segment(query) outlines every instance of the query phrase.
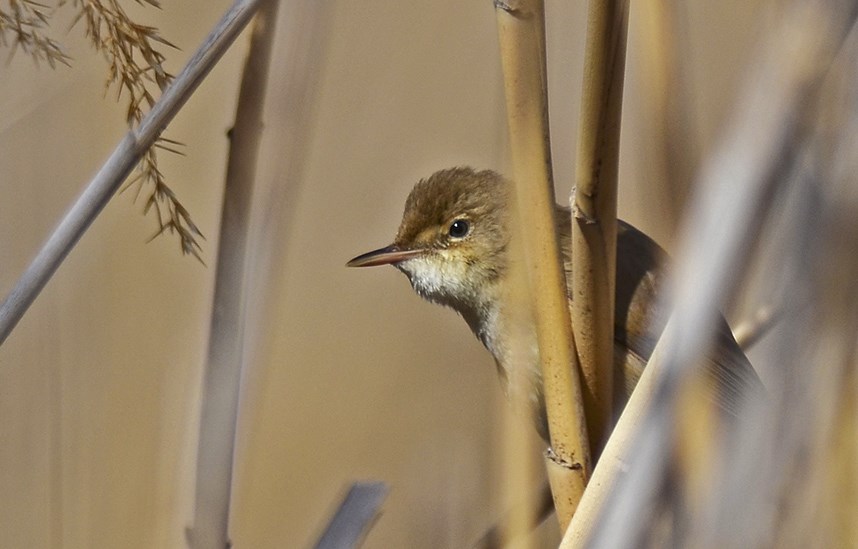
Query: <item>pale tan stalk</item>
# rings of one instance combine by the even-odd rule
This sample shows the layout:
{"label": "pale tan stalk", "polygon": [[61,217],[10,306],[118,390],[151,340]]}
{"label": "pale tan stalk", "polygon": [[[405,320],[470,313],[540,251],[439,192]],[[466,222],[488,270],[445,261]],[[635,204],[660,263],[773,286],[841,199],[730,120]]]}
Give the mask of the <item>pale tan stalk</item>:
{"label": "pale tan stalk", "polygon": [[588,431],[593,441],[592,453],[596,454],[609,433],[612,410],[613,378],[613,316],[616,284],[617,182],[621,114],[628,18],[628,0],[591,0],[589,8],[584,77],[576,165],[576,183],[572,211],[572,244],[573,290],[572,323],[579,361],[583,377],[583,392]]}
{"label": "pale tan stalk", "polygon": [[545,400],[554,461],[563,474],[549,474],[560,525],[565,528],[584,489],[590,470],[590,453],[566,295],[566,288],[554,223],[554,199],[548,135],[544,39],[544,2],[537,0],[520,0],[496,3],[512,156],[521,223],[527,230],[517,232],[522,242],[532,293],[545,389]]}
{"label": "pale tan stalk", "polygon": [[246,314],[245,302],[246,264],[252,198],[255,185],[266,91],[274,41],[278,0],[261,0],[261,8],[255,20],[250,45],[239,92],[235,123],[230,133],[230,143],[226,174],[207,361],[204,372],[196,473],[194,522],[187,532],[188,545],[193,549],[229,547],[229,518],[233,479],[233,469],[245,335],[244,329]]}

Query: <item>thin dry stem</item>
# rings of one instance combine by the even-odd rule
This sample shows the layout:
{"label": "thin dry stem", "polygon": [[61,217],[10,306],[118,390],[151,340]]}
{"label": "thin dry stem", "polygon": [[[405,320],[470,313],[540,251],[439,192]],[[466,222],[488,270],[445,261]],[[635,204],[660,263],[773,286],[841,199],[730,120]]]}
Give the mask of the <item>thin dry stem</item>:
{"label": "thin dry stem", "polygon": [[565,527],[582,493],[590,471],[590,453],[566,295],[566,284],[560,261],[559,246],[554,225],[554,198],[548,137],[544,37],[544,6],[540,0],[496,3],[514,173],[522,226],[530,227],[521,236],[534,305],[550,437],[555,460],[566,471],[561,482],[552,474],[552,489],[560,523]]}
{"label": "thin dry stem", "polygon": [[628,16],[628,0],[592,0],[590,4],[585,58],[584,83],[576,162],[576,185],[572,210],[572,257],[573,283],[572,323],[584,387],[583,391],[588,430],[593,441],[592,453],[596,454],[609,433],[612,414],[613,376],[614,308],[616,283],[617,183],[620,128]]}
{"label": "thin dry stem", "polygon": [[194,522],[188,536],[193,548],[225,547],[228,543],[228,524],[233,478],[233,468],[245,340],[247,261],[252,198],[256,184],[256,174],[263,123],[263,112],[276,27],[278,0],[264,0],[255,20],[239,93],[235,124],[232,130],[226,174],[208,352],[204,373],[197,461]]}

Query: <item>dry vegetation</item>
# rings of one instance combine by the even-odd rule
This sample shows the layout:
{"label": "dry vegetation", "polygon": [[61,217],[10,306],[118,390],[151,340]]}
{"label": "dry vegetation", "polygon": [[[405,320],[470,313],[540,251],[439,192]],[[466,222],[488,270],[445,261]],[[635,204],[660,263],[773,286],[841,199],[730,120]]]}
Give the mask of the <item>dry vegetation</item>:
{"label": "dry vegetation", "polygon": [[[164,67],[166,57],[162,50],[177,47],[160,35],[158,29],[132,21],[118,0],[62,0],[54,7],[30,0],[8,0],[7,5],[0,4],[0,43],[11,45],[10,56],[19,50],[33,58],[35,62],[45,61],[53,68],[58,63],[70,65],[72,60],[59,41],[50,36],[58,31],[50,27],[57,11],[66,8],[74,12],[72,28],[82,27],[93,49],[102,54],[107,64],[106,93],[113,90],[117,99],[125,102],[126,120],[130,128],[137,126],[173,77]],[[159,135],[156,145],[148,149],[140,162],[137,175],[128,182],[127,186],[138,185],[137,193],[146,192],[144,212],[154,211],[159,227],[156,235],[168,232],[178,235],[182,252],[201,259],[198,239],[202,234],[158,167],[158,150],[181,154],[178,142]],[[135,0],[137,4],[160,8],[160,3],[155,0]]]}
{"label": "dry vegetation", "polygon": [[[544,18],[542,1],[497,2],[515,179],[533,184],[518,189],[522,213],[534,242],[523,244],[540,318],[539,327],[553,448],[549,476],[564,536],[562,547],[762,547],[853,546],[858,540],[854,517],[858,511],[858,217],[858,108],[858,38],[854,30],[858,6],[850,1],[789,2],[763,40],[722,141],[703,162],[681,233],[675,277],[668,296],[676,312],[643,378],[593,470],[612,411],[605,400],[613,381],[599,363],[610,357],[614,234],[590,230],[595,219],[613,226],[616,210],[616,172],[627,3],[593,1],[579,154],[578,212],[586,219],[578,248],[588,248],[596,260],[576,275],[594,296],[570,321],[556,243],[543,244],[553,233],[551,163],[547,124]],[[704,402],[695,370],[712,339],[717,310],[730,310],[754,273],[759,271],[775,290],[742,341],[750,345],[763,328],[778,320],[775,342],[754,358],[768,388],[768,399],[748,403],[735,424],[720,424]],[[75,0],[58,4],[76,10],[76,21],[109,64],[107,86],[127,102],[127,124],[136,127],[172,80],[159,47],[172,47],[155,29],[131,22],[117,1]],[[31,0],[0,2],[0,40],[51,66],[71,62],[59,43],[47,36],[53,10]],[[183,251],[199,257],[198,230],[158,170],[156,147],[174,150],[174,142],[161,138],[144,156],[135,179],[148,194],[145,210],[155,209],[161,231],[178,233]],[[664,124],[664,166],[678,153],[687,129],[675,124],[685,106],[664,99],[671,91],[667,78],[657,90],[653,108],[673,122]],[[668,48],[657,48],[665,74],[675,74],[680,20],[669,2],[657,2]],[[525,501],[536,501],[524,475],[508,474]],[[525,469],[530,461],[517,455],[519,434],[510,434],[510,463]],[[514,517],[513,536],[530,526],[533,516]],[[594,329],[584,337],[579,325],[573,340],[571,326],[585,322]],[[219,513],[229,516],[228,488]],[[672,186],[682,169],[663,174]],[[226,538],[225,517],[213,537]],[[241,351],[240,334],[231,351]],[[236,253],[244,260],[244,242]]]}
{"label": "dry vegetation", "polygon": [[[854,108],[858,82],[854,76],[855,39],[848,40],[858,8],[852,2],[789,4],[761,44],[726,136],[703,165],[697,196],[684,225],[674,280],[668,299],[675,305],[674,318],[610,440],[564,539],[563,547],[718,546],[806,546],[819,536],[819,525],[825,524],[826,546],[846,546],[855,542],[854,532],[842,519],[847,509],[854,510],[858,496],[835,481],[856,477],[856,441],[854,429],[855,398],[856,239],[854,185]],[[611,287],[611,237],[599,234],[597,218],[612,220],[614,176],[616,140],[599,134],[606,127],[619,126],[619,97],[622,84],[623,3],[592,2],[580,144],[577,201],[585,232],[575,243],[591,256],[574,259],[581,268],[574,281],[597,298],[576,309],[573,319],[583,385],[592,388],[582,403],[591,429],[606,412],[598,407],[599,368],[608,359],[596,350],[602,337],[610,337],[612,302],[598,297]],[[778,306],[790,309],[783,331],[792,333],[759,362],[766,371],[770,394],[746,402],[736,422],[724,423],[709,410],[695,367],[714,340],[715,312],[732,303],[755,264],[779,282]],[[515,176],[542,187],[539,171],[518,169],[536,147],[535,140],[547,140],[547,131],[524,134],[517,110],[525,101],[515,92],[527,70],[510,71],[505,63]],[[501,8],[525,21],[542,18],[542,2],[511,2]],[[668,101],[656,96],[654,105],[675,123],[660,150],[677,155],[678,114],[663,110]],[[790,227],[786,241],[760,242],[760,231],[778,221]],[[656,28],[671,30],[676,19],[671,3],[658,3]],[[762,304],[758,324],[741,337],[747,343],[776,318]],[[570,504],[558,502],[558,489],[549,470],[561,527],[567,529]],[[535,48],[520,44],[519,57],[529,55],[532,68],[544,65]],[[782,253],[761,266],[754,256],[766,254],[776,244]],[[534,102],[545,92],[545,82],[528,90]],[[552,294],[553,288],[536,284],[533,291]],[[503,40],[506,29],[501,26],[502,54],[511,55]],[[552,258],[544,257],[536,269],[552,265]],[[668,59],[652,63],[654,67],[679,57],[672,51]],[[531,114],[536,121],[548,115],[537,110]],[[603,201],[602,211],[591,201],[595,196]],[[812,480],[798,473],[808,466]],[[549,415],[553,432],[558,417]],[[549,207],[538,214],[550,218]],[[594,183],[608,186],[597,192]]]}

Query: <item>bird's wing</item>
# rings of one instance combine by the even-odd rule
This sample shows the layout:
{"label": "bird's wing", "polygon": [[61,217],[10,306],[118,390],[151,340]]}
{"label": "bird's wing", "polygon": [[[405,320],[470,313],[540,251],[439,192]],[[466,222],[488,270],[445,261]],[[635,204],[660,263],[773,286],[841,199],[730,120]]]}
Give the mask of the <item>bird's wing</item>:
{"label": "bird's wing", "polygon": [[[666,278],[665,269],[668,257],[665,251],[646,235],[629,224],[618,221],[615,320],[615,363],[619,365],[617,375],[622,376],[623,382],[617,385],[624,388],[627,396],[634,387],[664,328],[670,312],[658,297]],[[736,342],[725,320],[719,316],[715,344],[705,357],[706,370],[716,391],[716,399],[723,409],[732,414],[738,411],[741,401],[747,394],[761,392],[762,385],[753,368]],[[569,298],[572,300],[571,217],[568,209],[558,207],[557,224],[563,252]]]}

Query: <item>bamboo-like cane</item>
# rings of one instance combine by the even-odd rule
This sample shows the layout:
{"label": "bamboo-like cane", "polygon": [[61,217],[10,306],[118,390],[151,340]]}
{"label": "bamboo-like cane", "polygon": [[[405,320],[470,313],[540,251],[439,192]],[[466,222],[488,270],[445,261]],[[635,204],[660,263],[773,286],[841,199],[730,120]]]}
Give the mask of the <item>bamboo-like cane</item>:
{"label": "bamboo-like cane", "polygon": [[583,382],[583,392],[588,431],[593,442],[592,453],[596,454],[609,433],[612,415],[613,375],[614,312],[616,277],[617,187],[620,130],[628,18],[628,0],[591,0],[589,10],[582,101],[576,162],[576,185],[572,210],[572,259],[573,281],[572,323]]}
{"label": "bamboo-like cane", "polygon": [[549,477],[560,523],[565,528],[584,489],[591,468],[589,448],[566,294],[566,284],[560,261],[559,248],[554,222],[554,196],[551,175],[547,114],[543,1],[538,0],[519,0],[512,2],[495,2],[506,95],[510,140],[521,224],[529,230],[520,231],[536,315],[537,332],[544,383],[545,400],[553,455],[548,461]]}

